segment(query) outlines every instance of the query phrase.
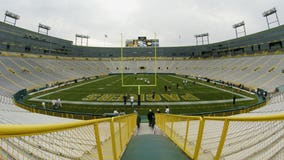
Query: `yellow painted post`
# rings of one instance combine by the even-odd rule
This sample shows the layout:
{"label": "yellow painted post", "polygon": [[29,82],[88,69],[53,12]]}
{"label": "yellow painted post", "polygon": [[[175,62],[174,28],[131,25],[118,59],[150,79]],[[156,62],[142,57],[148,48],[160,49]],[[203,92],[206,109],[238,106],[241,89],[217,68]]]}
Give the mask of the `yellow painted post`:
{"label": "yellow painted post", "polygon": [[98,125],[98,123],[95,123],[94,126],[94,130],[96,141],[96,146],[98,154],[99,160],[103,160],[103,157],[101,144],[99,132]]}
{"label": "yellow painted post", "polygon": [[127,135],[128,137],[126,138],[129,138],[131,134],[132,122],[134,121],[130,121],[133,119],[127,118],[127,125],[126,123],[128,131]]}
{"label": "yellow painted post", "polygon": [[[162,115],[161,118],[162,123],[164,132],[166,133],[166,119],[165,121],[166,116],[164,115]],[[168,120],[169,120],[169,119],[168,118]]]}
{"label": "yellow painted post", "polygon": [[121,126],[121,119],[117,119],[119,120],[118,124],[119,122],[119,133],[120,147],[121,152],[122,150],[122,145],[123,147],[122,143],[122,139]]}
{"label": "yellow painted post", "polygon": [[187,144],[186,146],[187,142],[188,135],[189,129],[189,119],[187,119],[186,130],[186,132],[185,137],[183,150],[186,151],[186,148]]}
{"label": "yellow painted post", "polygon": [[113,156],[113,160],[117,160],[117,156],[116,145],[115,139],[114,124],[114,118],[112,118],[110,122],[110,126],[111,136],[112,144]]}
{"label": "yellow painted post", "polygon": [[229,124],[229,120],[226,119],[224,122],[224,124],[221,137],[220,140],[217,152],[216,153],[215,160],[219,160],[221,155],[221,153],[223,149],[227,134]]}
{"label": "yellow painted post", "polygon": [[201,143],[203,135],[205,121],[204,120],[201,116],[200,119],[199,126],[198,135],[195,148],[194,157],[195,158],[192,158],[197,160],[198,159],[198,155],[201,147]]}
{"label": "yellow painted post", "polygon": [[166,131],[166,116],[164,114],[162,117],[163,127],[165,133]]}
{"label": "yellow painted post", "polygon": [[154,63],[154,68],[155,82],[155,86],[157,86],[157,47],[156,43],[157,45],[156,38],[156,33],[154,33],[154,39],[156,44],[154,46],[154,57],[155,55],[154,60],[155,60]]}
{"label": "yellow painted post", "polygon": [[123,86],[124,85],[124,81],[123,66],[122,64],[123,60],[123,35],[121,32],[121,51],[120,55],[121,53],[120,62],[120,66],[121,80],[121,85]]}
{"label": "yellow painted post", "polygon": [[173,118],[171,118],[171,127],[170,134],[170,138],[172,138],[173,134],[173,126],[174,122],[173,124]]}

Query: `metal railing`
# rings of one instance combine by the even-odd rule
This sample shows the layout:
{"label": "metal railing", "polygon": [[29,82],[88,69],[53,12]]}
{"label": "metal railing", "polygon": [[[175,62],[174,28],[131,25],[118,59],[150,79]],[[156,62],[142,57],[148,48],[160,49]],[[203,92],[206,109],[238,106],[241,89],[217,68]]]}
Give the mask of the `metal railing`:
{"label": "metal railing", "polygon": [[[190,157],[193,159],[216,159],[216,160],[239,153],[244,157],[243,159],[250,159],[250,156],[266,156],[276,154],[282,152],[273,152],[266,148],[271,148],[270,145],[275,147],[278,142],[280,147],[282,143],[281,137],[284,137],[284,127],[283,123],[284,119],[284,114],[249,116],[214,117],[183,116],[167,114],[156,114],[156,124],[170,139]],[[259,159],[271,159],[263,157]],[[283,150],[284,147],[276,149]],[[260,149],[263,152],[259,152]]]}
{"label": "metal railing", "polygon": [[120,116],[109,118],[98,119],[82,121],[76,121],[67,123],[47,124],[20,125],[16,124],[0,124],[0,159],[91,159],[108,160],[106,159],[119,160],[136,127],[136,114],[129,114],[131,115]]}

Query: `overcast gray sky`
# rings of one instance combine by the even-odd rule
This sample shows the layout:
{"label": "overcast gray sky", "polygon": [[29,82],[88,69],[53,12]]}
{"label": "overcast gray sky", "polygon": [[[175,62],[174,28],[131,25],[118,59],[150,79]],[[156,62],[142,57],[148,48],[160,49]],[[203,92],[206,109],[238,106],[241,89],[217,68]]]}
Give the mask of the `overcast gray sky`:
{"label": "overcast gray sky", "polygon": [[[195,45],[195,40],[194,35],[208,32],[210,37],[210,43],[217,42],[229,39],[235,38],[235,33],[232,27],[233,24],[240,22],[244,20],[247,28],[247,34],[251,34],[257,32],[267,29],[266,19],[262,16],[263,11],[276,7],[280,23],[284,21],[284,0],[1,0],[0,11],[3,22],[5,10],[8,10],[21,16],[16,25],[33,31],[37,31],[38,22],[46,25],[51,26],[50,35],[74,41],[76,33],[90,36],[89,46],[93,46],[120,47],[120,33],[123,33],[124,40],[137,38],[139,36],[146,36],[149,38],[154,38],[154,33],[157,32],[157,38],[160,39],[160,46],[172,46]],[[271,16],[271,20],[275,20],[275,16]],[[109,36],[106,39],[105,34]]]}

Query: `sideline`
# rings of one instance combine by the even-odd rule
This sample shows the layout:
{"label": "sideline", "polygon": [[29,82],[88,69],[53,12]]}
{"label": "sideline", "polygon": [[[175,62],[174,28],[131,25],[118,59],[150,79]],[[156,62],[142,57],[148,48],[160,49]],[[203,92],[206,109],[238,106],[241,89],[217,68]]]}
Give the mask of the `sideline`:
{"label": "sideline", "polygon": [[[144,106],[162,105],[182,105],[199,104],[216,104],[223,103],[232,102],[232,99],[228,99],[226,100],[222,100],[204,101],[200,101],[190,102],[186,101],[180,102],[141,102],[141,105]],[[122,102],[92,102],[74,101],[64,101],[64,100],[60,102],[63,104],[77,104],[94,105],[106,105],[110,106],[111,105],[120,106],[124,106],[124,103]],[[42,102],[51,102],[51,100],[47,99],[35,99],[33,98],[29,100],[31,101]],[[246,101],[253,100],[253,98],[248,97],[246,98],[242,98],[236,99],[236,102]],[[128,101],[126,105],[130,105],[130,101],[129,103]],[[134,103],[137,105],[137,102]]]}

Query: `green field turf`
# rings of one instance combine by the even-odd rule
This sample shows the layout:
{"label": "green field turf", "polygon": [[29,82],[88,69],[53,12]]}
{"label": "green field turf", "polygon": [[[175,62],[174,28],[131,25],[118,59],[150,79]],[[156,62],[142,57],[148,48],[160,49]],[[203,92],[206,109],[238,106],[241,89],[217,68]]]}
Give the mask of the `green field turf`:
{"label": "green field turf", "polygon": [[[236,105],[232,105],[232,101],[219,104],[200,104],[182,105],[177,103],[184,102],[196,102],[224,100],[232,100],[233,96],[239,99],[243,98],[239,91],[236,95],[234,89],[221,87],[211,83],[201,82],[194,79],[185,79],[185,78],[172,75],[157,75],[157,86],[155,86],[155,78],[154,74],[133,74],[129,75],[124,75],[123,80],[124,85],[129,85],[125,87],[122,87],[121,75],[114,75],[101,78],[52,90],[47,93],[43,93],[30,96],[25,100],[26,103],[31,104],[40,105],[40,101],[46,101],[59,98],[63,101],[69,103],[63,103],[64,107],[59,110],[100,114],[102,113],[111,112],[115,109],[120,110],[124,110],[129,113],[133,112],[133,108],[129,106],[129,97],[133,95],[137,103],[138,85],[141,85],[140,89],[141,99],[141,106],[137,106],[135,102],[135,108],[139,108],[142,113],[146,113],[149,108],[159,108],[163,109],[166,105],[158,104],[158,102],[168,102],[171,108],[172,113],[194,113],[230,109],[236,106]],[[256,100],[237,102],[237,105],[244,105],[255,103]],[[127,96],[127,106],[123,106],[123,96]],[[97,102],[99,103],[110,102],[111,104],[106,105],[96,104]],[[82,103],[80,104],[70,104],[70,101]],[[38,101],[30,101],[29,98],[34,98]],[[153,100],[153,92],[155,92],[155,97]],[[187,80],[187,84],[182,83]],[[167,86],[167,90],[165,90],[165,86]],[[46,106],[50,106],[49,102]]]}

